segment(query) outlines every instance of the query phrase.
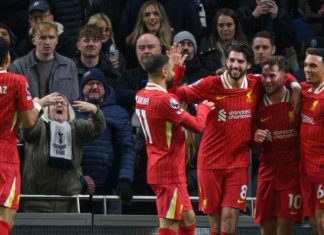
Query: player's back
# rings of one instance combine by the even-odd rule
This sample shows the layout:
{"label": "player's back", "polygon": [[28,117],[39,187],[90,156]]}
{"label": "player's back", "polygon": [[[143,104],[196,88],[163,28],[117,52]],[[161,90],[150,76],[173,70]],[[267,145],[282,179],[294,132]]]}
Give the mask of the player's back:
{"label": "player's back", "polygon": [[146,139],[146,143],[148,158],[148,163],[147,167],[148,179],[148,184],[165,184],[185,182],[185,137],[182,127],[178,125],[182,120],[182,113],[183,111],[177,97],[168,93],[164,90],[156,89],[151,90],[147,87],[139,91],[136,95],[136,113],[142,127]]}
{"label": "player's back", "polygon": [[18,128],[18,119],[19,111],[24,111],[31,108],[31,103],[26,102],[28,101],[30,102],[31,98],[27,89],[27,82],[26,78],[20,75],[5,72],[1,70],[0,77],[0,161],[11,162],[19,162],[17,151],[16,135]]}

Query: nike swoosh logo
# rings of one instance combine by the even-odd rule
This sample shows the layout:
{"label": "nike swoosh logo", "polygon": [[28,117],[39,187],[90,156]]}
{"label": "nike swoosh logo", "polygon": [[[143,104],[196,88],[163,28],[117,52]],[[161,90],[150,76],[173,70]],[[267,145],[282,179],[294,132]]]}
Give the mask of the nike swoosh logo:
{"label": "nike swoosh logo", "polygon": [[298,214],[298,211],[291,211],[290,213],[291,215],[295,215]]}
{"label": "nike swoosh logo", "polygon": [[238,203],[240,204],[245,203],[245,200],[238,199],[237,202]]}
{"label": "nike swoosh logo", "polygon": [[267,117],[262,119],[261,117],[260,122],[264,122],[270,118],[271,117]]}
{"label": "nike swoosh logo", "polygon": [[324,204],[324,202],[323,198],[322,200],[320,200],[321,205],[323,202]]}
{"label": "nike swoosh logo", "polygon": [[227,97],[225,96],[216,96],[216,100],[221,100]]}

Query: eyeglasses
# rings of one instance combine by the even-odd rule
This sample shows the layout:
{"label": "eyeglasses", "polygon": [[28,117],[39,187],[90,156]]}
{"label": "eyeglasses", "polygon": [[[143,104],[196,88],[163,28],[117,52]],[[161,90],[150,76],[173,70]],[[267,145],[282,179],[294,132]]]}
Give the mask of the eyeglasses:
{"label": "eyeglasses", "polygon": [[58,106],[56,105],[60,104],[67,107],[68,105],[68,103],[64,100],[62,101],[58,101],[52,105]]}

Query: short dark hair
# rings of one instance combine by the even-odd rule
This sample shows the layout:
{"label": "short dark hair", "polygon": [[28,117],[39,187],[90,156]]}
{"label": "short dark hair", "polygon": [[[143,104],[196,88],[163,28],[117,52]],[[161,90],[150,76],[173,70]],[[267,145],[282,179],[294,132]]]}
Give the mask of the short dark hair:
{"label": "short dark hair", "polygon": [[269,40],[272,47],[273,45],[274,47],[275,43],[274,39],[270,32],[266,31],[261,31],[257,33],[256,33],[253,38],[252,41],[252,45],[254,41],[254,39],[259,37],[260,38],[265,38]]}
{"label": "short dark hair", "polygon": [[10,45],[9,44],[4,38],[0,37],[0,65],[1,67],[5,65],[8,53],[9,53],[9,49]]}
{"label": "short dark hair", "polygon": [[166,55],[160,54],[156,55],[153,55],[148,58],[144,61],[144,68],[146,72],[151,75],[155,74],[161,71],[162,68],[168,63],[169,59]]}
{"label": "short dark hair", "polygon": [[253,52],[251,48],[248,43],[244,42],[243,42],[238,41],[234,42],[227,47],[225,51],[226,57],[227,59],[231,51],[239,52],[244,54],[246,58],[247,62],[252,64],[253,63],[253,59],[254,57]]}
{"label": "short dark hair", "polygon": [[286,60],[283,56],[272,56],[268,58],[262,63],[262,68],[267,65],[271,67],[277,65],[279,69],[279,71],[284,71],[285,73],[288,72],[288,64]]}
{"label": "short dark hair", "polygon": [[324,49],[322,48],[308,48],[306,51],[306,55],[314,55],[322,57],[322,61],[324,64]]}
{"label": "short dark hair", "polygon": [[102,32],[100,28],[95,24],[86,24],[88,25],[84,25],[80,30],[78,35],[78,39],[79,41],[83,38],[96,39],[101,40],[102,38]]}

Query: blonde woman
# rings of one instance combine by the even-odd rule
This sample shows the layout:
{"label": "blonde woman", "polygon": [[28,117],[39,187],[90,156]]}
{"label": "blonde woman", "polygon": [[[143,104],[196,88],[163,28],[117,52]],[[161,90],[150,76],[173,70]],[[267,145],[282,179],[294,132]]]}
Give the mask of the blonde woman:
{"label": "blonde woman", "polygon": [[87,24],[94,24],[98,26],[101,30],[102,32],[102,46],[101,51],[107,60],[111,62],[114,68],[118,69],[122,73],[125,69],[125,60],[123,56],[119,51],[115,43],[114,37],[114,33],[111,21],[109,17],[106,14],[102,13],[99,13],[92,15],[89,19]]}
{"label": "blonde woman", "polygon": [[163,49],[168,49],[171,43],[172,37],[172,29],[167,15],[165,11],[163,6],[158,2],[154,0],[149,0],[144,3],[140,9],[138,14],[137,19],[134,30],[132,32],[126,39],[126,44],[128,52],[130,52],[126,54],[132,55],[132,58],[127,58],[128,65],[130,65],[136,60],[135,53],[135,47],[137,39],[144,33],[149,33],[153,34],[159,38],[161,42]]}

